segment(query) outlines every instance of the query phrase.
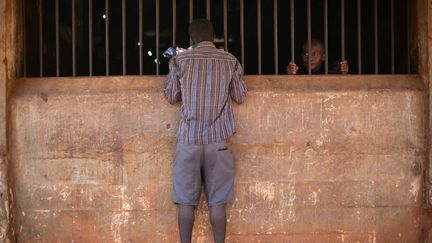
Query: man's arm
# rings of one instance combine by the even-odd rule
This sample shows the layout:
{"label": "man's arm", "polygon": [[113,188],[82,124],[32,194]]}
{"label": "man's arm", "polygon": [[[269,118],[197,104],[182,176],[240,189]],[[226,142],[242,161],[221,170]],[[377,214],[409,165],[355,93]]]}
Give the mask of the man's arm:
{"label": "man's arm", "polygon": [[232,78],[230,85],[230,97],[236,102],[240,104],[243,103],[246,97],[247,92],[247,88],[245,83],[243,79],[243,70],[239,62],[237,61]]}
{"label": "man's arm", "polygon": [[174,58],[171,58],[170,62],[169,63],[169,73],[167,76],[166,80],[165,80],[163,89],[165,98],[167,99],[170,104],[173,104],[180,100],[181,96],[181,90],[178,73],[178,68]]}

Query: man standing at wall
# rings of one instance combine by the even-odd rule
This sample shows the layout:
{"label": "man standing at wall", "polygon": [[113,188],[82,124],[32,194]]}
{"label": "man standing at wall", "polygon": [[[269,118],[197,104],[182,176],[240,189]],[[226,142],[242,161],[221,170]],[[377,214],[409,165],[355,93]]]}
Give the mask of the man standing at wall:
{"label": "man standing at wall", "polygon": [[203,19],[196,19],[189,26],[189,35],[194,47],[171,58],[169,65],[170,70],[164,85],[164,95],[171,104],[175,103],[181,99],[182,103],[173,170],[173,202],[179,205],[178,220],[181,242],[186,243],[191,242],[195,208],[199,202],[201,186],[203,182],[210,213],[210,219],[215,243],[220,243],[225,241],[226,219],[225,204],[232,201],[233,195],[234,167],[233,157],[227,146],[226,141],[228,137],[235,133],[234,120],[231,99],[238,103],[242,103],[245,99],[247,91],[246,86],[242,78],[242,67],[234,56],[222,50],[216,49],[213,43],[214,34],[213,27],[210,21]]}

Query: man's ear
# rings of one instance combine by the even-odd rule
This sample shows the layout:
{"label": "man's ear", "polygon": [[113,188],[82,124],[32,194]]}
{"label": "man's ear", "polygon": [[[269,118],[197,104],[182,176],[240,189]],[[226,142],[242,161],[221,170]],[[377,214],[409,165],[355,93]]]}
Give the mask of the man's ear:
{"label": "man's ear", "polygon": [[325,61],[326,53],[323,53],[321,57],[321,61]]}

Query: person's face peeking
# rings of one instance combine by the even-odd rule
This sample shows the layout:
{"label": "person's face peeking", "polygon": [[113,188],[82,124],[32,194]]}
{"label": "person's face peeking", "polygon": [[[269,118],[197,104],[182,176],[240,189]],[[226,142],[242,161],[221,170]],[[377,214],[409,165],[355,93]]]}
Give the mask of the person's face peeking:
{"label": "person's face peeking", "polygon": [[308,45],[306,45],[303,47],[302,58],[303,63],[307,68],[308,66],[308,59],[310,55],[311,63],[311,69],[314,69],[320,66],[321,64],[325,59],[325,53],[324,51],[319,44],[316,44],[312,43],[311,48],[311,52],[309,56],[308,49]]}

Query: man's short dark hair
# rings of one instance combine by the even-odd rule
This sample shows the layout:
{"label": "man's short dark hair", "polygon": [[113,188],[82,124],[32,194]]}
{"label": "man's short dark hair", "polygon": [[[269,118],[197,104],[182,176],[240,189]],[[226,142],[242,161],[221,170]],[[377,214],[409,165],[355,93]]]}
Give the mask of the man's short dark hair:
{"label": "man's short dark hair", "polygon": [[214,36],[214,31],[212,23],[209,20],[205,19],[195,19],[190,23],[189,28],[189,34],[190,38],[194,40],[197,43],[204,41],[209,41],[213,42]]}

